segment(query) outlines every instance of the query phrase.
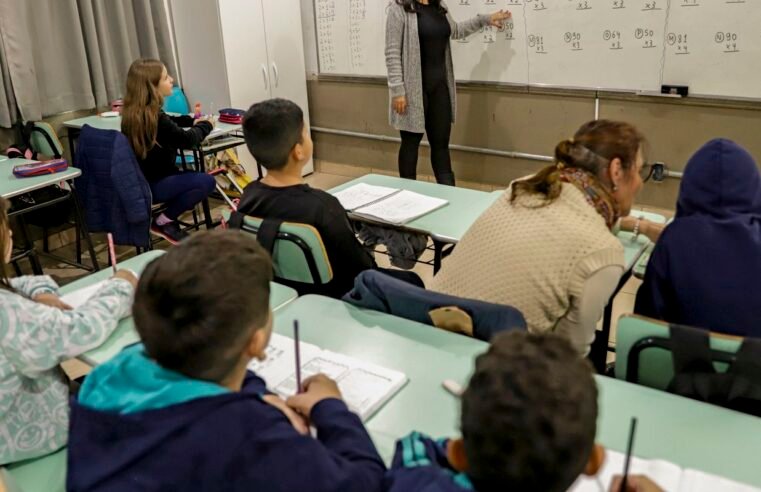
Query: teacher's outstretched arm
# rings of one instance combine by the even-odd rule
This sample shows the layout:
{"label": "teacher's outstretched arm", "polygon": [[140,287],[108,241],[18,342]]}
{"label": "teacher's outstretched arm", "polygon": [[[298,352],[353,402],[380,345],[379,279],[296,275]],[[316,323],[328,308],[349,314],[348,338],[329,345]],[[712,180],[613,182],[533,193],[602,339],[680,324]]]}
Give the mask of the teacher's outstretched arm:
{"label": "teacher's outstretched arm", "polygon": [[456,40],[466,38],[485,26],[491,26],[501,28],[506,20],[510,19],[512,16],[511,12],[507,10],[500,10],[490,15],[480,14],[470,19],[459,22],[454,21],[449,15],[450,24],[452,27],[452,33],[451,37]]}

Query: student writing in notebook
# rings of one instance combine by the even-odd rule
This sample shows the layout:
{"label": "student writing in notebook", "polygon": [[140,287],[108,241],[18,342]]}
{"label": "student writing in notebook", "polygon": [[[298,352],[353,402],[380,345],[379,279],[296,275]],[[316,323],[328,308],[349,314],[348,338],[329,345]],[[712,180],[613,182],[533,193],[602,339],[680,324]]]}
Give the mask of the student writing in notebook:
{"label": "student writing in notebook", "polygon": [[[92,371],[72,407],[67,491],[119,491],[214,490],[237,491],[379,491],[385,467],[359,417],[348,410],[335,383],[321,374],[305,381],[303,392],[286,403],[268,392],[263,380],[246,369],[252,359],[264,360],[272,329],[272,314],[269,303],[272,268],[270,257],[252,236],[237,231],[219,230],[198,233],[149,265],[142,274],[135,296],[134,321],[142,342]],[[301,414],[317,429],[317,439],[310,436]]]}
{"label": "student writing in notebook", "polygon": [[[386,489],[391,492],[422,490],[430,492],[455,492],[465,490],[484,492],[520,491],[565,492],[581,474],[596,475],[605,457],[603,448],[595,443],[596,424],[598,412],[597,389],[590,364],[579,358],[570,343],[556,334],[537,335],[513,331],[497,335],[486,353],[477,358],[475,371],[462,398],[461,421],[462,438],[434,440],[419,433],[413,433],[398,442],[392,464],[386,478]],[[659,492],[648,479],[636,477],[626,491]]]}
{"label": "student writing in notebook", "polygon": [[[160,60],[141,59],[133,62],[128,71],[121,126],[123,132],[127,137],[136,155],[143,173],[150,186],[154,203],[166,204],[166,210],[153,221],[151,232],[175,244],[187,237],[187,233],[181,230],[177,221],[180,215],[192,209],[215,189],[215,179],[208,174],[197,172],[181,172],[176,165],[178,150],[191,149],[199,145],[212,132],[214,125],[213,119],[202,118],[194,121],[190,116],[171,117],[162,111],[163,99],[172,94],[173,80]],[[183,129],[180,125],[191,128]]]}
{"label": "student writing in notebook", "polygon": [[128,271],[119,271],[79,308],[73,310],[58,298],[58,285],[48,276],[26,276],[9,279],[6,275],[6,267],[11,258],[13,242],[7,214],[9,203],[0,197],[0,465],[32,458],[50,453],[66,445],[69,416],[69,384],[59,365],[63,361],[77,356],[103,343],[116,327],[120,318],[128,314],[136,278]]}

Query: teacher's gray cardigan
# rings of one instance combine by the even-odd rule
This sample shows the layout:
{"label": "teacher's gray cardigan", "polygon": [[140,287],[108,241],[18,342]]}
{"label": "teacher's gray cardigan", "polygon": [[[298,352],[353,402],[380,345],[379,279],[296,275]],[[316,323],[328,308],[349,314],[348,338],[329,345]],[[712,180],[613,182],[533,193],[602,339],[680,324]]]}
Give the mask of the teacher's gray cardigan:
{"label": "teacher's gray cardigan", "polygon": [[[386,26],[386,47],[385,52],[390,98],[407,96],[407,112],[401,115],[395,112],[389,103],[389,122],[395,129],[418,133],[425,133],[425,120],[424,115],[421,60],[417,16],[414,12],[408,13],[394,0],[390,0],[388,7],[388,16]],[[451,39],[463,39],[489,24],[490,15],[479,15],[463,22],[455,22],[448,12],[447,16],[451,29]],[[455,122],[456,108],[456,87],[450,46],[446,48],[446,70],[452,110],[452,122]],[[444,1],[440,3],[446,8]]]}

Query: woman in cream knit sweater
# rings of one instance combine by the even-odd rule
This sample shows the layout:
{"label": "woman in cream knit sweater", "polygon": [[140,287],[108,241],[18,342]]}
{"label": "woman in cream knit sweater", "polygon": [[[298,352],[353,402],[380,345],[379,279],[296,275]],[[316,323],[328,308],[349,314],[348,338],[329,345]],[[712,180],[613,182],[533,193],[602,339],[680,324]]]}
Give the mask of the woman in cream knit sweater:
{"label": "woman in cream knit sweater", "polygon": [[572,138],[558,144],[555,151],[556,163],[531,177],[513,182],[509,188],[469,229],[432,283],[431,290],[457,296],[513,306],[523,312],[531,332],[553,331],[567,336],[582,356],[587,354],[594,339],[596,324],[624,271],[624,250],[612,231],[621,216],[628,215],[635,197],[643,183],[641,173],[645,174],[642,152],[644,138],[634,127],[626,123],[598,120],[583,125]]}

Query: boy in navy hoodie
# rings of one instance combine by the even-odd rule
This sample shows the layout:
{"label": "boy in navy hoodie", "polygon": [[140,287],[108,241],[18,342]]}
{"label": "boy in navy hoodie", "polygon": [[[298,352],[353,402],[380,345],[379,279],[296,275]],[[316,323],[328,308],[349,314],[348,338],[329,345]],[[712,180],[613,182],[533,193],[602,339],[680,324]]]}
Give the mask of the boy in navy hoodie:
{"label": "boy in navy hoodie", "polygon": [[[68,458],[67,490],[74,491],[309,491],[380,491],[385,468],[359,418],[347,409],[334,382],[321,375],[304,381],[304,392],[286,402],[266,392],[264,381],[246,369],[252,358],[263,360],[273,325],[268,295],[272,269],[270,258],[252,237],[233,231],[212,231],[197,234],[148,266],[139,281],[132,313],[143,343],[127,349],[89,374],[72,409]],[[304,416],[317,429],[317,439],[310,437]]]}
{"label": "boy in navy hoodie", "polygon": [[[387,474],[386,489],[395,492],[424,490],[428,492],[454,492],[468,490],[483,492],[523,491],[542,492],[565,492],[581,474],[596,475],[605,457],[603,448],[595,443],[597,409],[597,390],[589,362],[580,358],[568,341],[556,335],[537,335],[513,331],[502,333],[493,338],[488,352],[478,357],[475,372],[462,398],[461,421],[462,438],[434,440],[415,432],[398,442],[391,470]],[[628,491],[655,492],[661,490],[646,477],[629,477]],[[612,490],[620,490],[620,477],[614,481]]]}

